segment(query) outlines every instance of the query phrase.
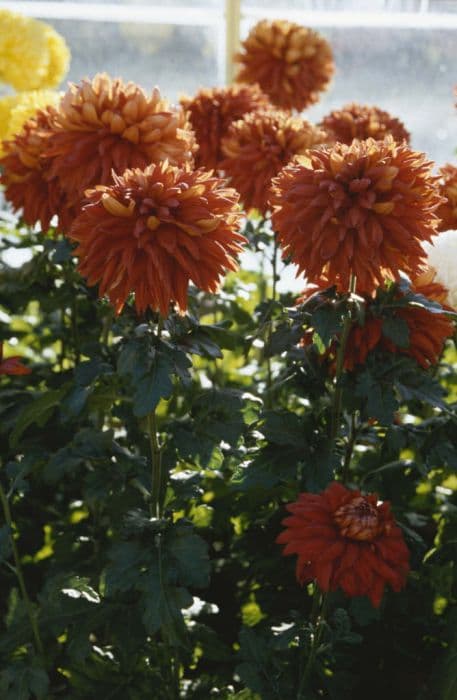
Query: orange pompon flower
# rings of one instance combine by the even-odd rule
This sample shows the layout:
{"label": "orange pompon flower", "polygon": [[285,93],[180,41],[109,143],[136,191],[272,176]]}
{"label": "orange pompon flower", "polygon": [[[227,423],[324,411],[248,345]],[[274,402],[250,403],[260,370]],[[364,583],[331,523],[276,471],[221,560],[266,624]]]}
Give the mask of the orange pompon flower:
{"label": "orange pompon flower", "polygon": [[196,148],[193,133],[190,129],[185,113],[181,108],[171,108],[155,87],[150,96],[134,83],[125,83],[120,79],[111,79],[107,74],[98,74],[92,81],[84,80],[78,85],[72,84],[62,99],[59,110],[52,122],[53,129],[46,155],[52,158],[50,177],[57,177],[71,204],[78,204],[83,197],[86,189],[100,184],[104,185],[112,182],[112,170],[121,173],[128,168],[144,168],[150,164],[166,160],[175,166],[193,162],[193,152]]}
{"label": "orange pompon flower", "polygon": [[410,135],[401,121],[375,106],[368,106],[351,103],[331,112],[323,118],[320,126],[329,133],[335,142],[341,142],[349,145],[353,139],[363,140],[369,138],[381,140],[390,135],[396,141],[409,143]]}
{"label": "orange pompon flower", "polygon": [[170,303],[176,302],[181,312],[187,309],[187,289],[190,281],[206,292],[216,292],[221,277],[228,270],[238,269],[234,257],[240,252],[245,239],[237,233],[241,217],[237,207],[238,194],[232,189],[226,187],[224,181],[203,170],[192,171],[172,166],[165,162],[151,165],[144,170],[136,169],[128,170],[121,176],[113,175],[114,183],[110,186],[100,186],[86,192],[88,203],[73,223],[69,236],[79,244],[75,251],[80,260],[79,270],[87,279],[89,285],[99,284],[99,296],[107,295],[119,314],[129,294],[134,292],[136,309],[140,313],[147,309],[158,310],[164,317],[168,314]]}
{"label": "orange pompon flower", "polygon": [[368,596],[375,607],[379,607],[387,584],[397,593],[405,586],[409,569],[409,552],[400,529],[395,522],[388,502],[380,503],[376,494],[362,495],[360,491],[348,489],[338,482],[332,482],[322,494],[300,493],[297,501],[286,506],[291,515],[282,521],[286,528],[277,538],[277,543],[285,545],[283,555],[297,554],[296,579],[301,585],[314,580],[324,592],[342,589],[347,596]]}
{"label": "orange pompon flower", "polygon": [[353,141],[350,146],[343,144],[309,150],[306,158],[300,157],[284,168],[274,180],[270,202],[273,210],[272,221],[285,257],[289,256],[311,283],[324,276],[340,291],[347,292],[355,275],[358,293],[372,294],[387,276],[399,281],[400,270],[413,275],[418,272],[426,256],[420,243],[430,240],[438,223],[435,211],[442,200],[431,172],[432,165],[423,154],[415,152],[404,144],[396,144],[390,136],[383,141]]}
{"label": "orange pompon flower", "polygon": [[3,357],[3,344],[4,343],[0,342],[0,375],[26,375],[31,373],[31,370],[22,364],[21,359],[19,356],[10,357],[5,359]]}
{"label": "orange pompon flower", "polygon": [[257,209],[264,215],[268,208],[268,198],[272,179],[294,156],[306,153],[308,149],[326,140],[326,134],[311,123],[298,117],[292,117],[289,113],[277,110],[265,110],[252,113],[232,124],[222,142],[222,148],[225,158],[219,166],[231,179],[231,183],[237,190],[246,209]]}
{"label": "orange pompon flower", "polygon": [[284,20],[262,20],[252,28],[247,38],[242,44],[242,51],[235,55],[235,60],[241,64],[237,77],[237,82],[258,83],[274,104],[280,108],[301,110],[318,101],[320,92],[326,89],[334,72],[334,65],[331,47],[327,40],[312,29]]}
{"label": "orange pompon flower", "polygon": [[447,164],[440,169],[440,194],[446,199],[437,210],[437,215],[441,220],[438,226],[438,231],[445,231],[457,229],[457,167]]}
{"label": "orange pompon flower", "polygon": [[197,168],[201,166],[210,169],[217,168],[222,158],[221,142],[232,122],[239,119],[249,112],[268,107],[269,103],[268,97],[263,93],[257,85],[232,85],[224,88],[201,89],[193,98],[183,97],[180,101],[182,106],[188,112],[191,126],[195,133],[199,148],[195,158]]}
{"label": "orange pompon flower", "polygon": [[58,214],[60,227],[65,229],[71,220],[72,213],[57,179],[49,176],[50,160],[43,155],[48,146],[51,133],[51,121],[57,111],[52,107],[48,107],[44,110],[40,110],[24,124],[22,130],[10,141],[4,141],[4,154],[0,161],[3,172],[0,177],[0,182],[5,188],[5,197],[13,206],[16,211],[22,211],[22,216],[26,224],[32,226],[39,222],[43,230],[49,228],[53,216]]}

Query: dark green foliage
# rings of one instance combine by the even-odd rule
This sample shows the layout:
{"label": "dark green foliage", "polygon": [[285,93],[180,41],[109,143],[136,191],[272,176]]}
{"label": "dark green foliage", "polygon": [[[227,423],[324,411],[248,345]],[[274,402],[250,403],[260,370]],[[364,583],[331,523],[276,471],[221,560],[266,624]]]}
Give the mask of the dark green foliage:
{"label": "dark green foliage", "polygon": [[[190,290],[190,313],[160,321],[152,311],[138,317],[129,303],[119,318],[78,276],[68,242],[22,231],[20,237],[3,245],[32,250],[33,259],[16,269],[0,262],[0,338],[33,369],[28,376],[0,377],[0,481],[12,515],[12,526],[0,521],[0,700],[147,699],[296,700],[383,698],[454,700],[457,680],[455,631],[457,511],[456,353],[450,343],[443,364],[426,372],[410,357],[374,350],[364,365],[335,379],[335,359],[347,313],[363,324],[364,300],[326,290],[296,306],[290,294],[271,299],[272,282],[265,274],[243,272],[229,277],[218,296]],[[287,504],[302,491],[321,492],[335,477],[390,502],[411,551],[412,570],[405,591],[386,594],[378,610],[365,598],[347,599],[340,590],[330,594],[322,623],[315,615],[312,587],[295,583],[295,557],[283,557],[277,539]],[[401,349],[410,341],[405,323],[379,306],[383,335]],[[267,264],[272,234],[266,222],[248,222],[246,233]],[[32,607],[27,611],[16,572],[14,541]],[[434,303],[409,293],[405,300],[439,311]],[[318,639],[309,676],[305,675],[313,638]],[[37,644],[30,617],[35,621],[44,651]]]}

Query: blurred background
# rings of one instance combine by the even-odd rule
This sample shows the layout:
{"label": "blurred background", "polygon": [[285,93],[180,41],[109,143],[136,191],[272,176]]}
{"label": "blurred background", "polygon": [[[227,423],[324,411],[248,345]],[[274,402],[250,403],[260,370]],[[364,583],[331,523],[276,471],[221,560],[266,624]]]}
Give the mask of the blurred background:
{"label": "blurred background", "polygon": [[457,118],[453,89],[457,82],[457,0],[262,0],[159,0],[130,0],[79,2],[31,0],[27,2],[0,2],[0,6],[42,19],[51,24],[64,36],[71,49],[72,61],[68,79],[76,81],[102,71],[137,82],[148,89],[157,84],[165,96],[175,102],[181,94],[193,94],[198,88],[225,84],[231,77],[231,56],[239,38],[244,38],[253,24],[263,17],[289,19],[317,29],[332,43],[336,62],[336,72],[331,86],[318,104],[307,111],[306,117],[315,121],[329,111],[351,101],[377,105],[401,119],[412,134],[413,147],[425,151],[440,165],[453,158],[457,144]]}

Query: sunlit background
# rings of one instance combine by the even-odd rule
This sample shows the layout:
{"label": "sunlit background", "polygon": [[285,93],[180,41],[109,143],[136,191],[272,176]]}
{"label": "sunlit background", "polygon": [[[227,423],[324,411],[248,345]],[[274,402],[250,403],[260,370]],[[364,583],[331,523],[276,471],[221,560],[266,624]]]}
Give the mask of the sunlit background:
{"label": "sunlit background", "polygon": [[226,84],[233,74],[231,58],[239,40],[246,36],[251,26],[264,17],[288,19],[317,29],[330,41],[335,55],[336,71],[331,85],[318,104],[306,111],[306,117],[315,122],[331,110],[351,101],[377,105],[401,119],[411,133],[413,147],[426,152],[439,166],[454,159],[457,145],[457,115],[453,90],[457,82],[457,0],[262,0],[193,0],[163,0],[159,3],[142,0],[79,2],[31,0],[27,2],[0,2],[0,6],[50,22],[63,35],[71,49],[72,59],[68,79],[76,81],[102,71],[137,82],[148,89],[157,84],[165,96],[175,102],[182,94],[192,95],[198,88]]}
{"label": "sunlit background", "polygon": [[147,89],[157,84],[170,99],[175,100],[183,93],[192,94],[201,86],[221,85],[226,83],[233,38],[237,33],[237,10],[240,5],[239,33],[242,39],[254,23],[264,17],[286,18],[320,30],[332,44],[336,62],[336,72],[331,87],[318,104],[306,112],[311,121],[349,101],[376,104],[402,119],[413,136],[413,147],[428,152],[439,164],[453,157],[457,143],[457,121],[452,90],[457,81],[457,2],[453,0],[262,0],[228,0],[163,0],[159,4],[144,0],[119,0],[115,2],[77,2],[32,0],[28,2],[0,2],[0,6],[37,17],[51,23],[65,38],[73,55],[68,79],[77,80],[103,70],[140,83]]}

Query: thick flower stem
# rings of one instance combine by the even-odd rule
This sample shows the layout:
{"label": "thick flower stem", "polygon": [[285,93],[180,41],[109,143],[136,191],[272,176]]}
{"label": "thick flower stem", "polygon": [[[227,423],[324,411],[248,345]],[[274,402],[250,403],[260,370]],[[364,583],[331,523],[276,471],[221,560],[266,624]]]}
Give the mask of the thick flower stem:
{"label": "thick flower stem", "polygon": [[[332,411],[330,431],[330,437],[332,441],[337,437],[339,430],[341,412],[342,394],[341,378],[343,373],[345,356],[347,343],[352,324],[352,316],[351,301],[349,297],[349,307],[344,320],[343,328],[337,353],[336,359],[335,390]],[[353,274],[350,281],[349,294],[355,293],[356,283],[356,279]]]}
{"label": "thick flower stem", "polygon": [[349,474],[349,469],[353,452],[357,437],[358,427],[356,421],[356,415],[354,411],[351,415],[351,419],[350,430],[346,447],[343,467],[342,474],[342,482],[346,484]]}
{"label": "thick flower stem", "polygon": [[151,517],[161,518],[161,504],[160,499],[162,476],[162,449],[159,443],[157,429],[157,419],[155,410],[147,415],[147,424],[150,444],[151,456],[151,490],[150,509]]}
{"label": "thick flower stem", "polygon": [[331,429],[330,436],[332,441],[336,438],[339,430],[341,412],[342,394],[342,390],[341,381],[347,342],[352,323],[352,319],[349,313],[345,319],[336,360],[335,388],[331,419]]}
{"label": "thick flower stem", "polygon": [[0,498],[5,519],[9,530],[9,534],[15,565],[15,572],[21,593],[32,630],[36,652],[43,657],[44,649],[40,635],[36,619],[30,599],[27,591],[23,574],[18,550],[12,533],[13,525],[10,507],[8,499],[0,483]]}
{"label": "thick flower stem", "polygon": [[[272,257],[271,259],[272,275],[272,294],[271,301],[276,301],[277,291],[276,287],[278,279],[277,271],[279,246],[275,235]],[[266,404],[267,408],[273,408],[272,384],[273,382],[272,373],[272,361],[270,355],[266,359],[267,378],[266,385]],[[270,318],[268,325],[268,328],[265,341],[265,345],[267,348],[271,341],[273,326],[273,322]]]}
{"label": "thick flower stem", "polygon": [[324,628],[325,615],[328,599],[328,594],[322,593],[315,583],[311,616],[311,621],[313,632],[311,647],[309,650],[308,658],[301,677],[297,696],[297,700],[304,700],[306,688],[310,675],[313,669],[316,656]]}
{"label": "thick flower stem", "polygon": [[277,288],[278,276],[278,255],[279,247],[276,236],[274,236],[274,241],[273,252],[271,261],[272,269],[272,300],[275,301],[276,299]]}

